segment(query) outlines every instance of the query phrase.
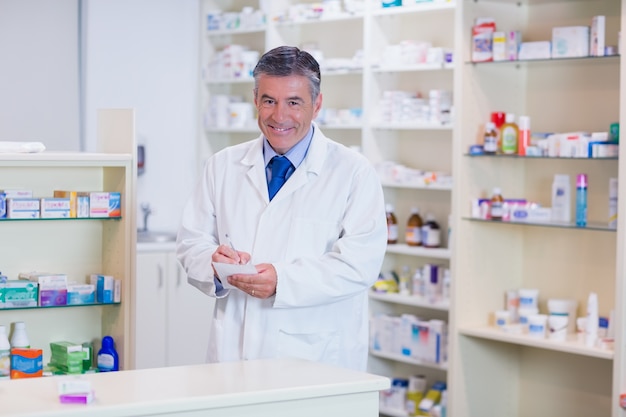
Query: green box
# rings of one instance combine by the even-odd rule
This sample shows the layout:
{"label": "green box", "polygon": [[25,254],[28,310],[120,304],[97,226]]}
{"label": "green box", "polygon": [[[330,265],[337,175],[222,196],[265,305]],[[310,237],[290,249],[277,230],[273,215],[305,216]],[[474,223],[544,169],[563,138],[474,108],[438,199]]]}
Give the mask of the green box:
{"label": "green box", "polygon": [[0,308],[13,308],[34,307],[38,307],[38,287],[37,283],[21,280],[9,280],[4,283],[0,283]]}

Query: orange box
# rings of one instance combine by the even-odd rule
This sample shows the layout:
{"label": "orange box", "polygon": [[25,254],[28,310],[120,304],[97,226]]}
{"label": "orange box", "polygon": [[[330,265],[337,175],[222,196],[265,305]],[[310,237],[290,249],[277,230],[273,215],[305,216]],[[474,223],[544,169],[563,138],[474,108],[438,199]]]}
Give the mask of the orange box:
{"label": "orange box", "polygon": [[11,363],[10,378],[13,379],[29,378],[34,377],[39,377],[43,376],[43,361],[42,356],[43,352],[42,349],[18,348],[11,348]]}

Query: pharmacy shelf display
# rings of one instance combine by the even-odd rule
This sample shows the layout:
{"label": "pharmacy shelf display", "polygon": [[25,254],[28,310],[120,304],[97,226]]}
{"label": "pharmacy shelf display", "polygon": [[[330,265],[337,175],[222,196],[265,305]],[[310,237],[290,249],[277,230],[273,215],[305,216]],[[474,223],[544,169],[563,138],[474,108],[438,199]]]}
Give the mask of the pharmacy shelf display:
{"label": "pharmacy shelf display", "polygon": [[[320,61],[322,76],[323,108],[316,121],[328,136],[363,153],[379,169],[386,201],[394,205],[399,224],[400,242],[389,246],[383,268],[385,272],[400,271],[406,264],[412,271],[430,262],[450,268],[451,253],[448,236],[454,185],[451,178],[453,140],[456,128],[452,111],[454,78],[460,64],[454,61],[455,33],[458,5],[453,1],[437,1],[383,9],[380,2],[345,1],[324,3],[325,11],[317,10],[313,2],[292,0],[268,1],[230,1],[204,0],[201,30],[202,48],[201,113],[202,127],[198,153],[201,161],[222,148],[256,136],[258,129],[254,121],[242,123],[234,111],[216,121],[214,99],[252,102],[252,81],[244,77],[216,75],[214,64],[232,44],[260,53],[280,45],[295,45],[307,49]],[[405,377],[424,372],[430,384],[447,378],[447,367],[425,365],[421,362],[377,352],[370,357],[370,371],[392,377]],[[371,313],[418,314],[424,318],[448,321],[448,304],[430,305],[389,295],[371,294]],[[412,207],[418,207],[423,218],[432,213],[442,230],[442,247],[429,249],[410,247],[404,243],[404,229]],[[226,22],[232,22],[234,14],[241,13],[248,8],[242,20],[250,22],[250,10],[262,10],[266,20],[254,30],[235,26],[208,29],[209,16],[219,9],[227,14]],[[407,414],[405,410],[384,410],[393,413]]]}
{"label": "pharmacy shelf display", "polygon": [[86,191],[108,191],[121,193],[122,218],[112,219],[23,220],[17,221],[7,220],[0,222],[1,234],[9,239],[3,247],[2,274],[15,280],[20,272],[43,271],[64,273],[73,281],[86,283],[91,273],[110,275],[121,281],[122,303],[77,306],[18,309],[0,309],[0,323],[10,328],[11,323],[25,321],[31,346],[43,350],[44,366],[50,358],[49,342],[64,340],[76,342],[95,341],[95,351],[103,336],[110,335],[115,339],[121,368],[129,370],[132,366],[129,360],[132,344],[131,307],[126,298],[134,284],[135,228],[134,211],[135,146],[132,110],[100,110],[98,129],[99,153],[44,152],[32,154],[0,154],[0,176],[3,180],[3,188],[30,188],[35,196],[51,196],[55,189]]}
{"label": "pharmacy shelf display", "polygon": [[[624,223],[621,217],[616,229],[609,227],[609,179],[618,177],[620,193],[624,194],[625,174],[623,155],[599,159],[516,156],[468,156],[470,146],[475,144],[492,112],[502,111],[531,117],[531,133],[608,132],[612,123],[625,121],[626,89],[619,79],[625,70],[620,56],[473,63],[471,51],[472,28],[477,18],[488,17],[495,19],[497,31],[519,31],[522,40],[551,41],[554,27],[591,26],[593,17],[601,15],[606,19],[606,45],[617,45],[626,1],[522,1],[463,1],[462,60],[458,87],[461,91],[458,116],[461,129],[455,131],[454,166],[455,220],[453,264],[455,282],[451,313],[454,326],[449,372],[451,387],[449,413],[457,417],[496,415],[599,415],[624,417],[626,413],[619,405],[619,396],[626,384],[624,343],[587,346],[573,332],[563,341],[532,337],[518,327],[497,328],[494,324],[494,313],[505,308],[505,295],[509,290],[538,289],[538,312],[548,314],[548,299],[572,299],[578,302],[577,316],[585,316],[590,292],[598,295],[600,317],[613,315],[616,341],[623,341],[624,303]],[[477,219],[472,209],[472,200],[490,197],[494,187],[499,187],[505,199],[526,199],[550,208],[552,183],[556,174],[570,176],[572,223],[554,224],[550,221],[512,222]],[[588,226],[578,227],[574,224],[576,175],[582,173],[588,176]],[[626,207],[619,201],[620,212]]]}

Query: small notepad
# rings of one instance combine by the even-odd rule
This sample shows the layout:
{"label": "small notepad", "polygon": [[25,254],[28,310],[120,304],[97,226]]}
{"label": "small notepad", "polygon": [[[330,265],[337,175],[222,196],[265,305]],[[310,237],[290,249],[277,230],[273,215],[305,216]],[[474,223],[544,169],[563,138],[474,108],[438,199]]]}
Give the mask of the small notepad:
{"label": "small notepad", "polygon": [[229,264],[225,263],[213,262],[212,264],[224,288],[229,289],[237,288],[228,283],[227,278],[229,276],[237,274],[257,274],[257,270],[251,263],[243,264]]}

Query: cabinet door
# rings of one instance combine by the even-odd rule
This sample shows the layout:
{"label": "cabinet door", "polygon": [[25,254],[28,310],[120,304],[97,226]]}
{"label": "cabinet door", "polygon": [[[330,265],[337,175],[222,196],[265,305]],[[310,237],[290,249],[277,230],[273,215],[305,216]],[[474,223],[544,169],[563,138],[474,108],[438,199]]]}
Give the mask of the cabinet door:
{"label": "cabinet door", "polygon": [[166,323],[167,300],[166,281],[168,272],[165,253],[137,253],[137,269],[136,290],[134,295],[135,315],[135,369],[142,369],[166,366],[167,330]]}
{"label": "cabinet door", "polygon": [[167,321],[168,325],[167,354],[167,366],[174,366],[206,363],[209,335],[209,327],[213,313],[214,299],[204,294],[194,287],[187,283],[187,278],[184,271],[177,261],[173,252],[167,255],[169,281],[168,286],[168,312]]}

